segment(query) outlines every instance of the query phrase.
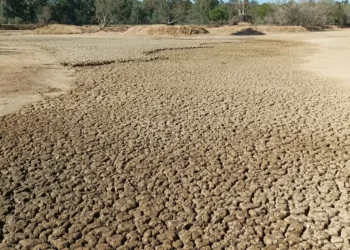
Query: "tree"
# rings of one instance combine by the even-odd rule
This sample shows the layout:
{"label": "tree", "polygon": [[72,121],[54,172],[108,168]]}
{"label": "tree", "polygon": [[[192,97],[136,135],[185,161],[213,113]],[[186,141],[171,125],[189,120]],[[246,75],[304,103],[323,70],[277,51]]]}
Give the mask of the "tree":
{"label": "tree", "polygon": [[95,22],[95,0],[51,0],[48,5],[51,10],[51,14],[52,18],[51,19],[58,23],[71,24],[75,24],[79,25],[90,24]]}
{"label": "tree", "polygon": [[350,25],[350,6],[347,0],[336,1],[332,0],[276,0],[276,3],[260,4],[255,0],[160,0],[0,0],[0,23],[44,23],[53,22],[67,24],[84,25],[98,22],[102,28],[112,23],[135,24],[160,23],[171,25],[178,23],[188,23],[205,24],[212,20],[221,24],[229,18],[231,24],[235,24],[241,21],[252,21],[256,24],[319,26],[335,25],[346,26]]}
{"label": "tree", "polygon": [[269,22],[268,17],[270,17],[273,11],[272,5],[267,3],[262,3],[264,4],[258,5],[256,4],[251,7],[250,12],[252,16],[253,20],[253,22],[258,24],[260,23],[264,23]]}
{"label": "tree", "polygon": [[39,9],[40,9],[45,5],[47,5],[47,0],[2,0],[1,3],[3,11],[3,15],[6,16],[6,19],[19,19],[26,23],[35,23],[37,20],[37,16]]}
{"label": "tree", "polygon": [[346,25],[350,24],[350,16],[344,11],[346,11],[346,7],[344,7],[349,5],[347,4],[343,4],[338,2],[334,4],[336,5],[335,6],[333,16],[335,23],[341,26],[348,26]]}
{"label": "tree", "polygon": [[207,23],[209,20],[209,12],[213,9],[219,4],[218,0],[196,0],[194,6],[195,10],[198,14],[199,18],[199,23]]}
{"label": "tree", "polygon": [[227,21],[228,16],[227,9],[224,8],[220,6],[214,9],[209,12],[209,16],[210,20],[212,20],[220,24],[221,24],[225,21]]}
{"label": "tree", "polygon": [[189,2],[185,0],[158,0],[156,16],[153,16],[159,20],[155,20],[157,23],[157,21],[168,25],[173,25],[183,18],[183,16],[188,14],[188,13],[190,6]]}
{"label": "tree", "polygon": [[99,23],[101,29],[109,25],[113,22],[114,16],[117,13],[120,3],[114,0],[96,0],[95,7],[96,5],[96,17]]}
{"label": "tree", "polygon": [[266,3],[263,4],[258,6],[257,5],[256,12],[258,17],[262,19],[266,18],[269,14],[273,11],[270,4]]}
{"label": "tree", "polygon": [[22,20],[25,16],[26,6],[26,2],[22,0],[5,0],[3,4],[3,9],[4,15],[8,18],[22,18]]}
{"label": "tree", "polygon": [[4,0],[0,0],[0,23],[7,23],[7,17],[5,16],[5,12],[4,10],[5,6],[5,2]]}
{"label": "tree", "polygon": [[38,19],[39,23],[46,24],[48,24],[51,18],[51,11],[50,7],[46,6],[44,8],[43,6],[41,13],[39,13],[37,17],[38,17]]}
{"label": "tree", "polygon": [[71,16],[75,16],[72,19],[74,24],[83,25],[90,24],[95,22],[95,0],[73,0],[75,1],[70,1],[72,5],[71,7],[68,7],[74,11],[71,11]]}
{"label": "tree", "polygon": [[241,21],[245,22],[246,20],[247,11],[249,4],[249,0],[238,0],[238,8],[239,12],[240,20]]}
{"label": "tree", "polygon": [[129,18],[129,23],[134,24],[144,24],[149,23],[149,14],[146,8],[142,2],[135,1]]}

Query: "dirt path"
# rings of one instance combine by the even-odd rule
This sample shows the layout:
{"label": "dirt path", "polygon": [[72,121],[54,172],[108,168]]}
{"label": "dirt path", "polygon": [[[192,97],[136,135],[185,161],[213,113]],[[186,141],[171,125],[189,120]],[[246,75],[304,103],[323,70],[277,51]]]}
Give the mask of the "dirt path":
{"label": "dirt path", "polygon": [[[155,53],[165,59],[150,61],[137,61],[76,69],[76,88],[67,94],[25,107],[21,113],[0,117],[0,249],[20,249],[238,249],[242,250],[275,249],[349,249],[350,173],[350,85],[340,81],[323,77],[300,67],[305,61],[304,56],[310,56],[317,50],[316,46],[295,41],[241,40],[215,44],[211,47],[180,50],[161,50]],[[111,41],[90,40],[85,47],[112,53]],[[149,46],[149,40],[130,43],[130,51],[139,46]],[[79,53],[75,49],[81,40],[74,40],[69,50]],[[166,41],[152,41],[154,46],[166,45]],[[127,52],[128,45],[119,46]],[[87,48],[87,60],[92,57]]]}
{"label": "dirt path", "polygon": [[0,104],[0,116],[18,111],[26,104],[41,100],[46,97],[50,97],[57,96],[68,91],[71,87],[72,74],[68,69],[61,66],[47,53],[36,48],[19,46],[14,47],[6,46],[0,46]]}

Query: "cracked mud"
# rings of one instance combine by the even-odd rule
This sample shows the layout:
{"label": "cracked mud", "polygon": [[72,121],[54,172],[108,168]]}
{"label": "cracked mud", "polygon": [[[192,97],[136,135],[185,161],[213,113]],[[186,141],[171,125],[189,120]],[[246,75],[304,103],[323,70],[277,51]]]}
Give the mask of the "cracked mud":
{"label": "cracked mud", "polygon": [[[349,212],[350,136],[349,121],[350,87],[299,69],[305,55],[316,53],[315,46],[300,42],[245,40],[239,42],[212,44],[207,48],[196,48],[181,50],[164,50],[161,45],[151,54],[167,60],[137,61],[99,66],[76,68],[75,88],[68,94],[38,102],[24,108],[21,112],[0,117],[0,206],[0,249],[228,249],[349,249],[350,227]],[[186,45],[199,46],[199,41],[185,41]]]}

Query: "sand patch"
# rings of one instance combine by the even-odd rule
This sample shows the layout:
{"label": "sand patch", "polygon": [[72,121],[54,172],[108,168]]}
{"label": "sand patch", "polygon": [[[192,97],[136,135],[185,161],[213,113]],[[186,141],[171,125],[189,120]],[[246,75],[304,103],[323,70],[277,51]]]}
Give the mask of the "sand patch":
{"label": "sand patch", "polygon": [[29,47],[8,47],[0,46],[0,80],[0,116],[14,112],[20,109],[26,104],[44,99],[46,97],[53,97],[64,93],[71,88],[70,87],[69,83],[71,79],[69,70],[59,65],[48,55],[40,50]]}
{"label": "sand patch", "polygon": [[350,80],[350,70],[349,66],[350,60],[350,30],[345,29],[341,31],[336,31],[329,33],[328,37],[324,37],[316,39],[308,39],[307,41],[317,45],[319,49],[318,52],[306,58],[309,61],[303,65],[303,69],[310,71],[322,76],[335,78],[344,81],[349,84]]}

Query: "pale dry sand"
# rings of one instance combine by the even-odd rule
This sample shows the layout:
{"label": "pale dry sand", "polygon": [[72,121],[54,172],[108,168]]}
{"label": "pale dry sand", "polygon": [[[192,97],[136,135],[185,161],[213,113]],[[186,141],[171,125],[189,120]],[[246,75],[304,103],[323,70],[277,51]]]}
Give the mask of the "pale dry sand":
{"label": "pale dry sand", "polygon": [[41,100],[46,97],[51,97],[60,95],[71,89],[72,72],[57,63],[52,57],[40,49],[27,46],[0,46],[0,116],[14,112],[21,109],[24,105]]}
{"label": "pale dry sand", "polygon": [[[343,54],[349,53],[348,46],[336,37],[327,37],[330,33],[315,33],[311,35],[277,35],[264,38],[234,39],[228,37],[179,39],[126,38],[95,36],[47,37],[40,39],[29,36],[8,36],[2,40],[3,46],[29,44],[52,52],[59,62],[84,62],[112,60],[117,62],[106,65],[75,68],[74,88],[67,94],[33,103],[16,113],[0,117],[0,249],[290,249],[349,249],[350,227],[349,213],[350,171],[350,84],[345,80],[319,74],[319,70],[309,70],[305,65],[315,63],[321,68],[329,62],[316,59],[320,57],[332,59],[333,53],[323,52],[323,47],[332,43],[332,49],[343,48]],[[317,44],[306,42],[314,39],[322,39]],[[349,38],[349,32],[338,32]],[[128,58],[124,63],[118,58]]]}
{"label": "pale dry sand", "polygon": [[316,39],[309,39],[308,41],[316,44],[321,48],[318,53],[314,55],[310,58],[310,62],[305,64],[304,67],[305,69],[310,70],[325,77],[329,77],[337,79],[341,79],[349,84],[350,84],[350,37],[348,33],[338,32],[333,32],[324,37]]}

